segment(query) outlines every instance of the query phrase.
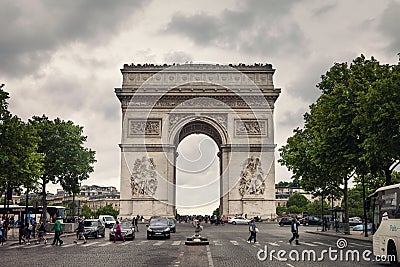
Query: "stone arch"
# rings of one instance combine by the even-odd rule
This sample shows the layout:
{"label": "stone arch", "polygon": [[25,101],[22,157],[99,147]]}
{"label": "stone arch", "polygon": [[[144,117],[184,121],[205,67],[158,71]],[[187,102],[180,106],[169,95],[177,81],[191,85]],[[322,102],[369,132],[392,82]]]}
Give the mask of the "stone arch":
{"label": "stone arch", "polygon": [[194,117],[183,120],[174,127],[171,132],[170,139],[171,143],[176,146],[186,137],[192,134],[204,134],[208,136],[213,139],[219,148],[223,145],[226,145],[228,142],[228,135],[225,128],[214,120],[207,117]]}
{"label": "stone arch", "polygon": [[273,116],[274,104],[280,93],[280,89],[274,87],[272,78],[275,71],[270,64],[257,64],[250,66],[242,64],[235,66],[202,64],[166,65],[159,66],[151,64],[139,65],[125,65],[121,70],[123,77],[122,88],[116,88],[115,92],[121,103],[122,115],[121,160],[121,184],[120,217],[132,217],[138,214],[148,217],[156,215],[167,216],[174,216],[176,201],[176,151],[180,140],[193,133],[202,133],[211,137],[219,147],[220,167],[221,171],[220,182],[220,210],[224,215],[231,216],[238,214],[253,216],[269,217],[275,214],[275,189],[274,154],[275,150]]}

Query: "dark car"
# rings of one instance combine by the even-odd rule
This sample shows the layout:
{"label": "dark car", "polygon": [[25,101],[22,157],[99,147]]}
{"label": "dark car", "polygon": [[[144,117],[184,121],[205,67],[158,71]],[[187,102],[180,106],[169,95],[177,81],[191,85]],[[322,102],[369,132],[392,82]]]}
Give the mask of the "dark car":
{"label": "dark car", "polygon": [[303,219],[302,224],[306,226],[311,225],[322,225],[322,220],[318,217],[313,216],[309,216],[304,218]]}
{"label": "dark car", "polygon": [[281,218],[281,219],[278,224],[280,225],[278,226],[290,225],[292,224],[292,220],[294,220],[290,217],[285,217]]}
{"label": "dark car", "polygon": [[152,217],[150,220],[149,224],[147,226],[147,239],[150,239],[156,237],[164,237],[168,239],[170,239],[170,228],[169,223],[167,218],[163,217]]}
{"label": "dark car", "polygon": [[176,233],[176,220],[173,218],[169,218],[171,217],[167,218],[168,220],[169,225],[170,229],[170,232],[175,233]]}
{"label": "dark car", "polygon": [[[125,240],[130,239],[130,240],[134,240],[135,238],[135,226],[131,223],[133,222],[125,221],[121,221],[120,223],[122,236],[123,236]],[[117,225],[118,224],[114,224],[114,225],[110,231],[109,238],[110,241],[113,241],[116,233],[115,229]],[[123,239],[119,236],[118,235],[117,240],[121,240]]]}
{"label": "dark car", "polygon": [[87,219],[83,221],[84,225],[84,235],[86,238],[91,237],[97,238],[100,236],[104,237],[105,235],[105,227],[101,222],[99,219]]}

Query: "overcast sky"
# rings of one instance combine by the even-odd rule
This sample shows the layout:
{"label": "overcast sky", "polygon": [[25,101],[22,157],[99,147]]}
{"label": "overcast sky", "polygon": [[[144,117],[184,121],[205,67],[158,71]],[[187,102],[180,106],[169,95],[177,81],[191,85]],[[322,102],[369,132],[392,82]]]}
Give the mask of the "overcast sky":
{"label": "overcast sky", "polygon": [[[45,114],[52,119],[59,117],[83,126],[88,139],[87,146],[96,151],[97,161],[94,172],[84,184],[112,185],[119,189],[121,118],[120,104],[113,89],[121,86],[122,78],[120,71],[124,63],[181,63],[187,61],[224,63],[271,63],[276,70],[274,84],[283,90],[275,106],[275,140],[278,148],[285,144],[293,129],[302,125],[304,114],[320,94],[316,86],[322,75],[336,62],[350,62],[362,53],[368,58],[374,55],[381,63],[396,64],[400,50],[400,1],[391,0],[385,1],[360,0],[356,1],[277,0],[206,1],[146,1],[142,0],[118,1],[96,0],[85,1],[23,0],[0,0],[0,83],[6,83],[4,89],[10,93],[10,111],[25,120],[35,115]],[[289,180],[290,176],[286,169],[276,164],[276,181]]]}

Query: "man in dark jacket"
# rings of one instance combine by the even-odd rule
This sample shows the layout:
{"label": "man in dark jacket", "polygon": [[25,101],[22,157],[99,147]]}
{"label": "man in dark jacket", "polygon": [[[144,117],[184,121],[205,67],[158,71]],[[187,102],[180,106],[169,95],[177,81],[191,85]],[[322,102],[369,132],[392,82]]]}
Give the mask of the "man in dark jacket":
{"label": "man in dark jacket", "polygon": [[85,241],[82,243],[86,243],[87,242],[85,237],[84,234],[84,224],[82,218],[79,218],[78,221],[78,227],[76,231],[77,231],[77,240],[73,242],[76,243],[77,243],[77,241],[81,238]]}
{"label": "man in dark jacket", "polygon": [[291,226],[292,237],[289,241],[290,245],[292,244],[293,240],[296,240],[296,245],[299,245],[299,240],[298,242],[299,237],[298,230],[299,224],[296,217],[294,217],[292,221]]}

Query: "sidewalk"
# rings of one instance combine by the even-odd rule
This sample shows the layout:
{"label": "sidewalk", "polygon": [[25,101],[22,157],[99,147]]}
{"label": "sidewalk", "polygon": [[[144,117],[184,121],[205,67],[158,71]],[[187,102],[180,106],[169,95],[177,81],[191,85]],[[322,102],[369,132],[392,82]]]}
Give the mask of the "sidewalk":
{"label": "sidewalk", "polygon": [[[19,245],[19,239],[18,232],[17,228],[13,235],[12,230],[11,228],[8,233],[8,238],[6,242],[5,241],[4,246],[10,246]],[[54,232],[51,232],[46,234],[47,236],[47,238],[50,242],[51,243],[54,237]],[[74,236],[77,234],[75,233],[65,233],[60,237]],[[31,243],[36,241],[37,238],[31,238]],[[1,244],[0,246],[1,248]]]}
{"label": "sidewalk", "polygon": [[350,231],[350,235],[346,235],[342,232],[337,232],[332,230],[324,231],[323,233],[322,229],[317,229],[319,228],[311,230],[307,230],[305,231],[306,233],[317,234],[322,235],[335,237],[340,238],[345,238],[345,239],[361,241],[368,242],[372,243],[372,234],[369,232],[367,237],[364,236],[364,232],[360,231]]}

